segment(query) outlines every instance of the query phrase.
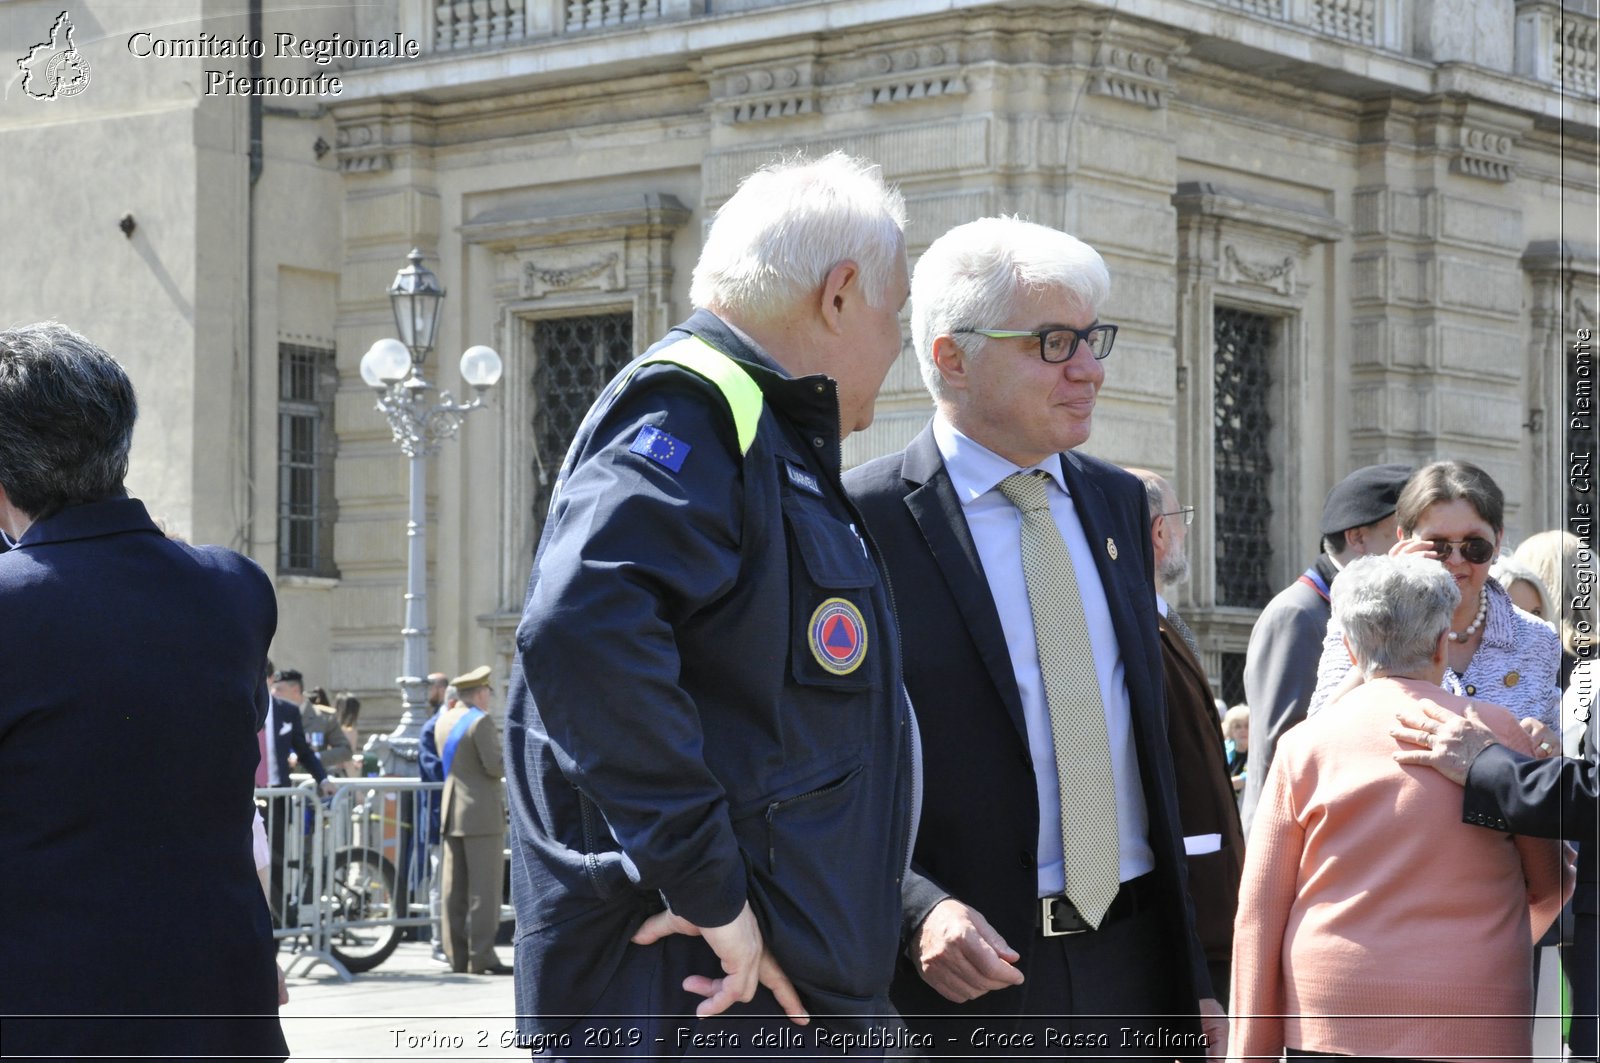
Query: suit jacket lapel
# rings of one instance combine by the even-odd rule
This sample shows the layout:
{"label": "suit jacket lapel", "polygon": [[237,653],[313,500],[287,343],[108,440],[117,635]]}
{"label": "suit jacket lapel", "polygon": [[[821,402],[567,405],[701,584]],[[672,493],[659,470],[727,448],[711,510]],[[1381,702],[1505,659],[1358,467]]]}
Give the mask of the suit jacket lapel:
{"label": "suit jacket lapel", "polygon": [[907,447],[901,473],[911,488],[904,500],[939,567],[1011,721],[1026,743],[1027,730],[1020,696],[999,616],[961,505],[937,447],[930,424]]}
{"label": "suit jacket lapel", "polygon": [[[1062,454],[1062,467],[1079,519],[1083,526],[1106,596],[1124,665],[1132,701],[1136,707],[1141,699],[1134,695],[1141,677],[1148,677],[1152,668],[1159,670],[1159,661],[1148,660],[1144,653],[1148,641],[1141,633],[1141,625],[1131,599],[1125,591],[1128,583],[1118,574],[1130,572],[1147,586],[1151,586],[1149,574],[1141,571],[1142,543],[1125,539],[1131,530],[1119,527],[1099,486],[1090,479],[1071,452]],[[1117,544],[1118,559],[1111,558],[1111,544]],[[1117,543],[1117,532],[1124,534],[1124,541]],[[1148,537],[1148,529],[1139,532]],[[1153,588],[1150,592],[1153,607]]]}

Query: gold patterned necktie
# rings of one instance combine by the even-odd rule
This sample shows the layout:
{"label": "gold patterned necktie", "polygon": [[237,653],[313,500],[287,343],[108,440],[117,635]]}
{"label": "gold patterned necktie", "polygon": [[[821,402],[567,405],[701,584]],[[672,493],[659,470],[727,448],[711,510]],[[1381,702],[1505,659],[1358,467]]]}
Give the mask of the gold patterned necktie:
{"label": "gold patterned necktie", "polygon": [[1022,513],[1021,544],[1024,574],[1034,625],[1041,673],[1049,712],[1060,796],[1066,894],[1086,922],[1097,928],[1119,890],[1119,842],[1115,794],[1104,709],[1073,562],[1048,505],[1048,474],[1040,470],[1009,475],[998,487]]}

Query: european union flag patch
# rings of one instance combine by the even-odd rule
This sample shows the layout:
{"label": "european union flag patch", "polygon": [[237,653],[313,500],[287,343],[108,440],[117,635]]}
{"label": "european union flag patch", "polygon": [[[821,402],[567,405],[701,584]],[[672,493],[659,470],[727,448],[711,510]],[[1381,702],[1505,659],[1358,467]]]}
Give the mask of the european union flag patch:
{"label": "european union flag patch", "polygon": [[630,451],[645,457],[676,473],[680,471],[691,449],[691,445],[663,431],[651,426],[644,426],[630,447]]}

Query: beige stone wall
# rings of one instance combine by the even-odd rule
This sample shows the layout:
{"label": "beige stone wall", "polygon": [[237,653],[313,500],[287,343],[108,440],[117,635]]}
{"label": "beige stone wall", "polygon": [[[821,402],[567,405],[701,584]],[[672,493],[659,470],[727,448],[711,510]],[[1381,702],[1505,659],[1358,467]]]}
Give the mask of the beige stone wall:
{"label": "beige stone wall", "polygon": [[[431,667],[506,666],[534,543],[538,460],[552,472],[562,456],[533,454],[534,321],[600,311],[630,314],[639,349],[687,312],[688,279],[706,220],[749,170],[782,151],[844,149],[876,159],[908,195],[912,256],[949,226],[990,212],[1016,212],[1078,233],[1106,254],[1115,288],[1102,316],[1123,325],[1089,451],[1167,472],[1201,513],[1189,535],[1196,576],[1180,597],[1212,655],[1241,650],[1254,612],[1217,606],[1213,574],[1211,314],[1220,305],[1274,317],[1272,581],[1285,583],[1310,559],[1323,492],[1364,462],[1463,455],[1487,466],[1507,489],[1513,539],[1556,522],[1562,501],[1561,338],[1595,314],[1596,179],[1592,18],[1549,2],[1219,0],[1178,5],[1159,0],[1024,7],[982,2],[744,2],[707,14],[696,0],[455,5],[415,1],[309,9],[267,3],[266,32],[417,39],[420,60],[266,61],[266,73],[338,72],[340,97],[267,101],[261,180],[249,185],[249,105],[199,93],[210,60],[133,60],[124,46],[143,21],[241,33],[246,0],[119,5],[106,0],[74,12],[94,83],[72,101],[0,103],[0,159],[51,175],[48,182],[8,182],[0,228],[26,248],[65,248],[0,264],[0,318],[69,320],[126,357],[145,400],[131,483],[185,535],[242,546],[275,570],[277,342],[289,336],[331,341],[339,352],[337,581],[278,580],[283,621],[275,652],[321,683],[367,696],[369,731],[394,711],[404,579],[405,461],[356,372],[361,353],[394,328],[384,290],[414,245],[450,292],[428,378],[459,392],[456,358],[467,345],[489,342],[506,359],[506,378],[429,467]],[[904,445],[930,411],[909,349],[890,373],[874,428],[846,443],[851,463]],[[0,41],[30,41],[60,10],[25,0],[0,6]],[[115,228],[125,210],[140,220],[132,241]]]}

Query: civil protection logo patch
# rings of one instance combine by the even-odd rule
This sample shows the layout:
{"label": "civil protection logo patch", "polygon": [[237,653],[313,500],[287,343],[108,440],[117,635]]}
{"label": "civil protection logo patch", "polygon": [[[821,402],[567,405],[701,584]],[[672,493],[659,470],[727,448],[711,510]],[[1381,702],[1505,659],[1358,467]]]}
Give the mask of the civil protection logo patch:
{"label": "civil protection logo patch", "polygon": [[847,600],[835,597],[827,599],[813,612],[809,625],[809,643],[814,657],[821,666],[830,673],[843,676],[854,672],[863,661],[867,648],[867,632],[865,620],[859,609]]}

